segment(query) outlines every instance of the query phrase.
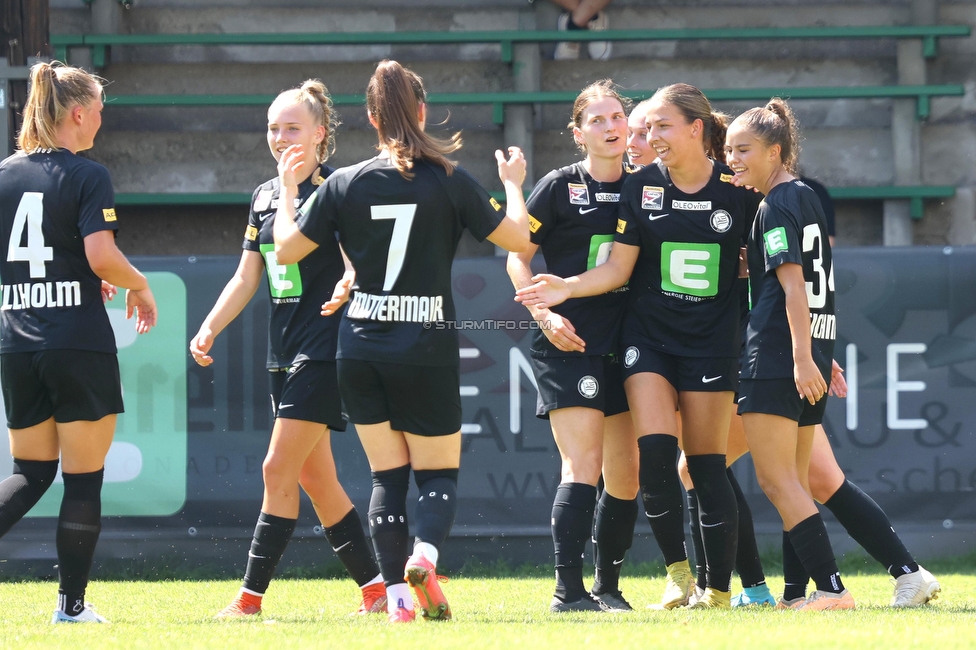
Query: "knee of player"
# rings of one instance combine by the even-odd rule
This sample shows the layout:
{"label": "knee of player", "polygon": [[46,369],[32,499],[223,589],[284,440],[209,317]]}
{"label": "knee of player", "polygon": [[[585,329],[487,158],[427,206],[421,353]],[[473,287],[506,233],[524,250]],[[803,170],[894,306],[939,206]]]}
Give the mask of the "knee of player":
{"label": "knee of player", "polygon": [[821,464],[816,466],[811,463],[808,477],[809,487],[813,498],[820,503],[824,503],[831,498],[845,481],[846,477],[841,469],[836,464],[828,465]]}
{"label": "knee of player", "polygon": [[562,468],[562,482],[571,483],[584,483],[590,485],[596,485],[602,471],[602,459],[599,454],[585,455],[581,454],[576,456],[563,459]]}

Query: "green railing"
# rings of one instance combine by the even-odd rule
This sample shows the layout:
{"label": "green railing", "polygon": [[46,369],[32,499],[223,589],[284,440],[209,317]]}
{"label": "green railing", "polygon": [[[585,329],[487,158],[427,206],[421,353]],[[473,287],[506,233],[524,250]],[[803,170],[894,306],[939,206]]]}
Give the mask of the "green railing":
{"label": "green railing", "polygon": [[113,46],[178,46],[182,45],[211,46],[244,45],[418,45],[484,43],[499,43],[503,62],[511,62],[513,58],[513,45],[519,43],[548,43],[562,41],[615,41],[729,40],[838,39],[922,39],[924,57],[937,57],[939,37],[967,37],[972,29],[967,25],[932,25],[925,26],[764,27],[738,28],[618,30],[565,32],[552,30],[518,31],[345,32],[329,33],[211,33],[189,34],[83,34],[51,35],[51,43],[59,60],[66,60],[68,47],[90,47],[94,66],[104,67],[106,59],[106,48]]}
{"label": "green railing", "polygon": [[[894,98],[910,98],[916,100],[916,114],[919,119],[927,118],[931,109],[931,96],[962,96],[965,91],[963,85],[953,84],[938,85],[801,87],[740,88],[704,90],[706,96],[712,101],[754,100],[763,101],[775,96],[796,100]],[[493,120],[497,125],[504,122],[504,108],[505,104],[572,103],[577,95],[577,91],[542,91],[531,92],[433,93],[428,98],[429,104],[489,104],[493,106]],[[108,107],[133,106],[267,106],[274,100],[274,95],[256,94],[252,95],[236,94],[218,95],[202,94],[111,95],[105,99]],[[333,95],[332,100],[335,105],[365,105],[365,98],[361,95]],[[654,90],[630,90],[623,93],[636,101],[653,95]]]}
{"label": "green railing", "polygon": [[[955,186],[863,186],[859,187],[831,187],[827,190],[833,198],[839,200],[869,200],[906,199],[911,201],[911,216],[915,219],[922,219],[924,212],[924,199],[953,198],[956,190]],[[248,205],[253,195],[249,192],[215,192],[211,193],[116,193],[116,205]],[[505,196],[504,192],[493,192],[492,197],[504,202]]]}

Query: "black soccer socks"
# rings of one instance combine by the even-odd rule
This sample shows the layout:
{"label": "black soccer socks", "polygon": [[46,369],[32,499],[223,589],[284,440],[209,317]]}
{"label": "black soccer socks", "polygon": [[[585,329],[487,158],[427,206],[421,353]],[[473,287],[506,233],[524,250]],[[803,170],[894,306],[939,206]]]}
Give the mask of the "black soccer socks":
{"label": "black soccer socks", "polygon": [[705,454],[701,455],[686,455],[688,467],[698,497],[700,524],[706,561],[706,586],[725,592],[730,591],[731,575],[735,565],[738,522],[735,494],[729,481],[726,469],[726,458],[724,454]]}
{"label": "black soccer socks", "polygon": [[415,470],[415,479],[419,492],[416,514],[416,540],[430,544],[439,549],[446,539],[453,525],[457,511],[457,493],[458,467],[433,470]]}
{"label": "black soccer socks", "polygon": [[877,561],[883,565],[893,578],[918,571],[918,565],[893,529],[887,515],[873,499],[847,479],[823,505],[828,508],[855,541]]}
{"label": "black soccer socks", "polygon": [[265,594],[279,562],[291,538],[296,526],[297,519],[280,517],[261,512],[256,524],[248,556],[248,560],[243,584],[243,588],[256,595]]}
{"label": "black soccer socks", "polygon": [[619,577],[625,554],[632,544],[638,509],[636,499],[622,500],[614,497],[604,490],[596,507],[595,525],[596,573],[592,592],[596,595],[619,592]]}
{"label": "black soccer socks", "polygon": [[557,487],[552,509],[551,524],[555,558],[556,584],[555,596],[565,602],[573,602],[585,596],[586,591],[583,585],[582,574],[583,557],[586,541],[592,528],[595,507],[596,487],[581,483],[562,483]]}
{"label": "black soccer socks", "polygon": [[354,506],[341,520],[332,526],[325,528],[325,535],[336,554],[350,576],[360,587],[364,585],[375,578],[380,572],[369,545],[357,511]]}
{"label": "black soccer socks", "polygon": [[373,485],[368,513],[369,527],[377,562],[387,586],[404,583],[404,569],[407,561],[409,536],[406,512],[406,501],[409,484],[410,466],[406,465],[401,467],[372,473],[372,481]]}
{"label": "black soccer socks", "polygon": [[56,536],[56,544],[59,566],[59,608],[68,615],[77,616],[84,608],[84,598],[95,549],[101,529],[101,489],[105,469],[100,469],[94,472],[74,474],[62,473],[64,484],[64,493],[61,505]]}
{"label": "black soccer socks", "polygon": [[675,437],[664,434],[654,434],[639,438],[640,464],[639,468],[640,490],[646,515],[655,538],[660,548],[666,565],[670,565],[687,559],[684,534],[682,491],[677,471],[678,444]]}
{"label": "black soccer socks", "polygon": [[765,583],[765,577],[759,553],[751,510],[743,492],[731,468],[727,468],[727,475],[735,496],[738,513],[738,536],[735,565],[735,569],[740,578],[743,588],[750,588]]}
{"label": "black soccer socks", "polygon": [[844,588],[823,520],[822,516],[818,513],[800,522],[789,531],[789,539],[797,556],[805,569],[815,582],[818,590],[841,594]]}
{"label": "black soccer socks", "polygon": [[59,461],[34,461],[13,459],[13,474],[0,483],[0,537],[6,534],[37,502],[51,485],[56,477]]}

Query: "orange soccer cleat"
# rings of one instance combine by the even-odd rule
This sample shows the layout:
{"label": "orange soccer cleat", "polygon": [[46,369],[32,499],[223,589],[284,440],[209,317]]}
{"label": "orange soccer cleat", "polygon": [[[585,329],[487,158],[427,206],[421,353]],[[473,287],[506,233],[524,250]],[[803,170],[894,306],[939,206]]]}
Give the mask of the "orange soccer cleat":
{"label": "orange soccer cleat", "polygon": [[429,620],[449,620],[452,616],[450,608],[438,582],[447,582],[447,578],[436,574],[434,565],[425,557],[416,552],[406,563],[404,579],[413,589],[418,600],[422,616]]}
{"label": "orange soccer cleat", "polygon": [[387,609],[387,598],[385,585],[381,582],[362,587],[362,601],[358,609],[354,614],[359,615],[386,613]]}

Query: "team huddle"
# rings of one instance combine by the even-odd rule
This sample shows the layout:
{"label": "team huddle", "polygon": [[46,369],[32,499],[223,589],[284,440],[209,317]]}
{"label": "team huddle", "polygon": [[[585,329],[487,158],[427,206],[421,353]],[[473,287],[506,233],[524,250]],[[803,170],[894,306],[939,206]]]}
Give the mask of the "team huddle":
{"label": "team huddle", "polygon": [[[429,323],[455,320],[450,269],[463,229],[510,252],[506,265],[519,301],[542,326],[534,331],[530,356],[539,391],[537,416],[548,420],[563,463],[551,517],[557,583],[549,611],[628,612],[619,583],[622,562],[632,542],[640,498],[669,573],[659,609],[765,605],[804,610],[852,609],[815,500],[829,508],[852,536],[897,579],[893,607],[917,606],[937,597],[941,586],[906,550],[878,505],[844,478],[820,426],[828,394],[846,393],[842,370],[832,360],[836,330],[833,269],[824,210],[815,192],[797,178],[798,133],[790,108],[777,98],[728,122],[694,86],[667,85],[633,110],[608,79],[590,85],[576,98],[569,127],[584,160],[550,172],[523,198],[526,161],[518,147],[494,152],[506,196],[506,209],[448,156],[461,147],[460,133],[443,140],[426,133],[426,93],[421,78],[394,61],[382,61],[367,86],[367,116],[378,137],[378,156],[346,168],[328,167],[338,125],[327,90],[317,79],[280,94],[269,108],[267,140],[279,173],[253,192],[240,264],[189,345],[195,362],[210,366],[213,341],[241,312],[267,277],[270,305],[268,363],[274,424],[263,469],[264,493],[240,591],[218,618],[260,615],[265,594],[297,523],[300,488],[309,496],[331,546],[362,593],[358,614],[385,614],[391,623],[452,618],[437,570],[439,554],[455,520],[461,447],[458,332]],[[100,479],[122,400],[114,340],[102,303],[123,286],[140,334],[154,326],[157,308],[144,278],[115,248],[116,219],[111,182],[104,167],[75,155],[91,147],[100,123],[102,81],[74,67],[34,65],[19,151],[0,164],[0,230],[9,246],[0,273],[22,308],[0,310],[2,385],[14,464],[14,474],[0,484],[0,537],[27,513],[52,483],[61,459],[65,493],[58,522],[59,601],[53,622],[105,622],[83,599],[100,527]],[[751,451],[760,484],[782,517],[785,591],[777,601],[766,586],[747,503],[728,465]],[[344,430],[352,422],[369,461],[373,487],[367,515],[369,537],[337,476],[329,432]],[[597,575],[590,590],[583,583],[583,553],[592,532]],[[409,538],[407,498],[411,472],[419,491]],[[685,505],[690,513],[696,572],[685,549]],[[529,263],[541,249],[548,273],[533,275]],[[732,571],[739,573],[744,591],[732,598]]]}

